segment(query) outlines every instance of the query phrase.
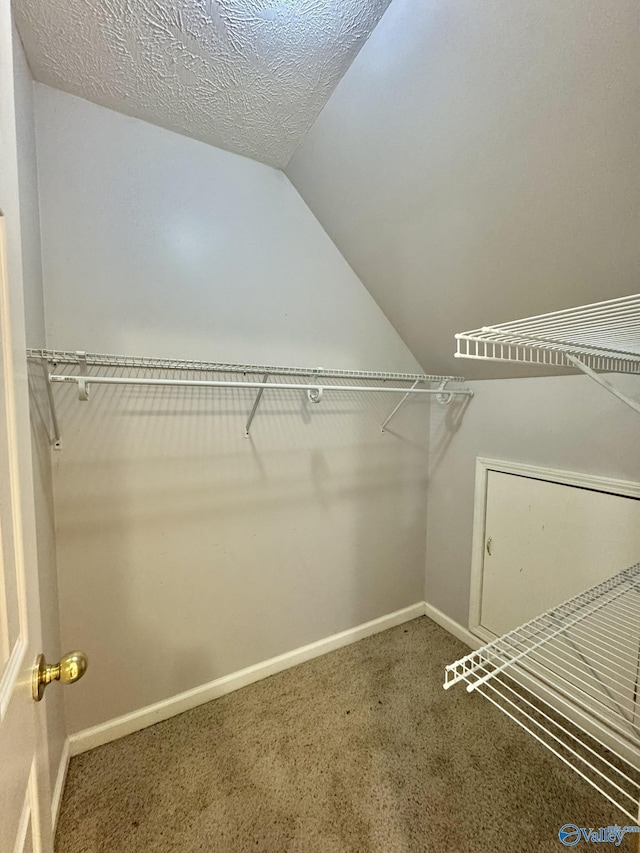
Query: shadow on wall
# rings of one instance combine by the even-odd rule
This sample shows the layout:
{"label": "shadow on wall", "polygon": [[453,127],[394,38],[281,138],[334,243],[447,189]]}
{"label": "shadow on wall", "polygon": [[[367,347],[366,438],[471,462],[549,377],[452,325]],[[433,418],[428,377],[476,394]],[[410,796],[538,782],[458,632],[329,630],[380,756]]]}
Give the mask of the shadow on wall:
{"label": "shadow on wall", "polygon": [[435,474],[452,441],[462,425],[465,413],[473,398],[466,396],[455,398],[445,407],[440,410],[440,417],[432,418],[430,446],[429,473],[430,478]]}
{"label": "shadow on wall", "polygon": [[412,604],[423,599],[429,409],[423,401],[407,404],[394,421],[395,434],[381,434],[380,426],[393,406],[388,395],[327,394],[320,405],[311,405],[300,392],[265,395],[248,440],[243,432],[254,394],[245,391],[93,386],[89,402],[78,402],[75,385],[55,387],[64,446],[54,457],[62,643],[86,648],[93,664],[85,679],[65,695],[69,730],[76,732]]}

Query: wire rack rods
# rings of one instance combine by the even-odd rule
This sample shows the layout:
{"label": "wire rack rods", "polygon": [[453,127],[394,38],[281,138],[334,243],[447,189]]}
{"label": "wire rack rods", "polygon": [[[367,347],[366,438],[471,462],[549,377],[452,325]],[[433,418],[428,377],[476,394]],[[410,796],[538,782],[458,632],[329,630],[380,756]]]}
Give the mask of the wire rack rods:
{"label": "wire rack rods", "polygon": [[230,373],[257,374],[276,376],[298,376],[338,378],[387,381],[426,382],[443,382],[460,383],[464,381],[463,377],[425,374],[347,370],[253,364],[228,363],[174,359],[140,357],[42,349],[30,349],[26,352],[30,358],[44,359],[51,364],[80,365],[103,367],[161,370],[196,371]]}
{"label": "wire rack rods", "polygon": [[577,357],[593,370],[609,372],[640,373],[640,293],[629,296],[510,322],[483,327],[456,335],[457,347],[456,357],[495,361],[508,361],[556,367],[572,367],[576,365],[567,356]]}
{"label": "wire rack rods", "polygon": [[636,823],[640,796],[640,720],[638,691],[640,671],[640,564],[636,564],[473,652],[445,668],[445,690],[464,681],[468,692],[478,692],[567,764]]}

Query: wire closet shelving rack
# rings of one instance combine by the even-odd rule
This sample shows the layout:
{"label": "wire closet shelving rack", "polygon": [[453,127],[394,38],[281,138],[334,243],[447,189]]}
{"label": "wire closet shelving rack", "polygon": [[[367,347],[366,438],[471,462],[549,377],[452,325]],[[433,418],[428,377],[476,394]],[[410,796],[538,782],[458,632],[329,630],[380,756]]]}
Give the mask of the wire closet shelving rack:
{"label": "wire closet shelving rack", "polygon": [[264,392],[306,392],[308,400],[315,404],[320,403],[325,392],[386,393],[402,396],[381,426],[382,432],[406,401],[413,395],[433,395],[441,405],[447,405],[456,397],[471,398],[474,391],[463,386],[463,377],[412,373],[384,372],[230,363],[89,353],[82,351],[27,349],[27,358],[40,361],[45,375],[54,433],[53,446],[59,450],[61,446],[60,429],[52,386],[59,383],[77,385],[79,400],[88,401],[92,385],[174,387],[188,387],[206,389],[235,389],[255,391],[256,395],[245,426],[247,438]]}
{"label": "wire closet shelving rack", "polygon": [[579,369],[631,408],[640,413],[640,403],[622,392],[599,373],[623,373],[640,375],[640,293],[629,296],[510,322],[498,324],[456,334],[457,348],[456,357],[488,361],[499,361],[561,368],[570,367]]}
{"label": "wire closet shelving rack", "polygon": [[[485,697],[615,805],[636,826],[640,820],[640,562],[498,638],[445,668],[445,689],[464,682],[468,692],[476,692]],[[628,396],[600,373],[640,374],[640,293],[626,297],[478,329],[456,335],[456,357],[578,369],[640,414],[640,402]]]}
{"label": "wire closet shelving rack", "polygon": [[445,668],[445,689],[464,682],[468,692],[476,692],[485,697],[594,787],[636,824],[640,797],[640,716],[638,712],[638,644],[640,640],[640,564],[636,564],[482,647]]}

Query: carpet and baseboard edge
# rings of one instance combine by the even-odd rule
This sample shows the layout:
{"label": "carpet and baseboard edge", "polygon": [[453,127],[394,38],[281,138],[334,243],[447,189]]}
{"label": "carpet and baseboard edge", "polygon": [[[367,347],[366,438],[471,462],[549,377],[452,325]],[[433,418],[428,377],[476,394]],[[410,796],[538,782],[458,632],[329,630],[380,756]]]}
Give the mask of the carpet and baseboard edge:
{"label": "carpet and baseboard edge", "polygon": [[410,606],[259,663],[129,713],[75,733],[69,737],[70,756],[73,756],[105,744],[186,711],[289,668],[426,614],[443,627],[467,642],[460,632],[469,633],[439,611],[422,601]]}
{"label": "carpet and baseboard edge", "polygon": [[424,609],[423,613],[429,618],[472,649],[478,649],[487,642],[472,634],[469,629],[458,623],[434,606],[427,602],[424,602]]}

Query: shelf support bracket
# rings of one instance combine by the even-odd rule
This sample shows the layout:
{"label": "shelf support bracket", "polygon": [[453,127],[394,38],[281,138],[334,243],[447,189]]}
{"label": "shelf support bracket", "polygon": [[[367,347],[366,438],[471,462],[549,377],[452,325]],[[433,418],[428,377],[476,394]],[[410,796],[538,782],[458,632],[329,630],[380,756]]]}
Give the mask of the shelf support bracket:
{"label": "shelf support bracket", "polygon": [[381,427],[381,432],[384,433],[387,425],[410,396],[410,391],[416,388],[421,380],[417,379],[413,384],[410,389],[401,399],[391,412],[383,423]]}
{"label": "shelf support bracket", "polygon": [[60,450],[62,446],[60,430],[55,404],[48,366],[46,359],[42,357],[41,362],[45,383],[49,405],[53,432],[52,448],[56,450]]}
{"label": "shelf support bracket", "polygon": [[443,380],[437,390],[438,392],[436,396],[436,399],[439,404],[445,406],[449,404],[453,400],[453,395],[451,391],[446,390],[447,380]]}
{"label": "shelf support bracket", "polygon": [[597,383],[606,390],[635,411],[640,415],[640,402],[634,400],[618,389],[608,380],[585,364],[579,359],[567,353],[566,358],[577,368]]}
{"label": "shelf support bracket", "polygon": [[[258,391],[251,411],[248,418],[245,429],[245,437],[250,437],[250,428],[260,403],[264,390],[264,386],[258,390]],[[266,385],[269,379],[269,374],[266,372],[263,376],[263,383]]]}
{"label": "shelf support bracket", "polygon": [[86,352],[82,351],[77,351],[76,354],[78,358],[80,378],[78,378],[78,399],[81,401],[87,401],[89,397],[88,373],[87,366]]}

